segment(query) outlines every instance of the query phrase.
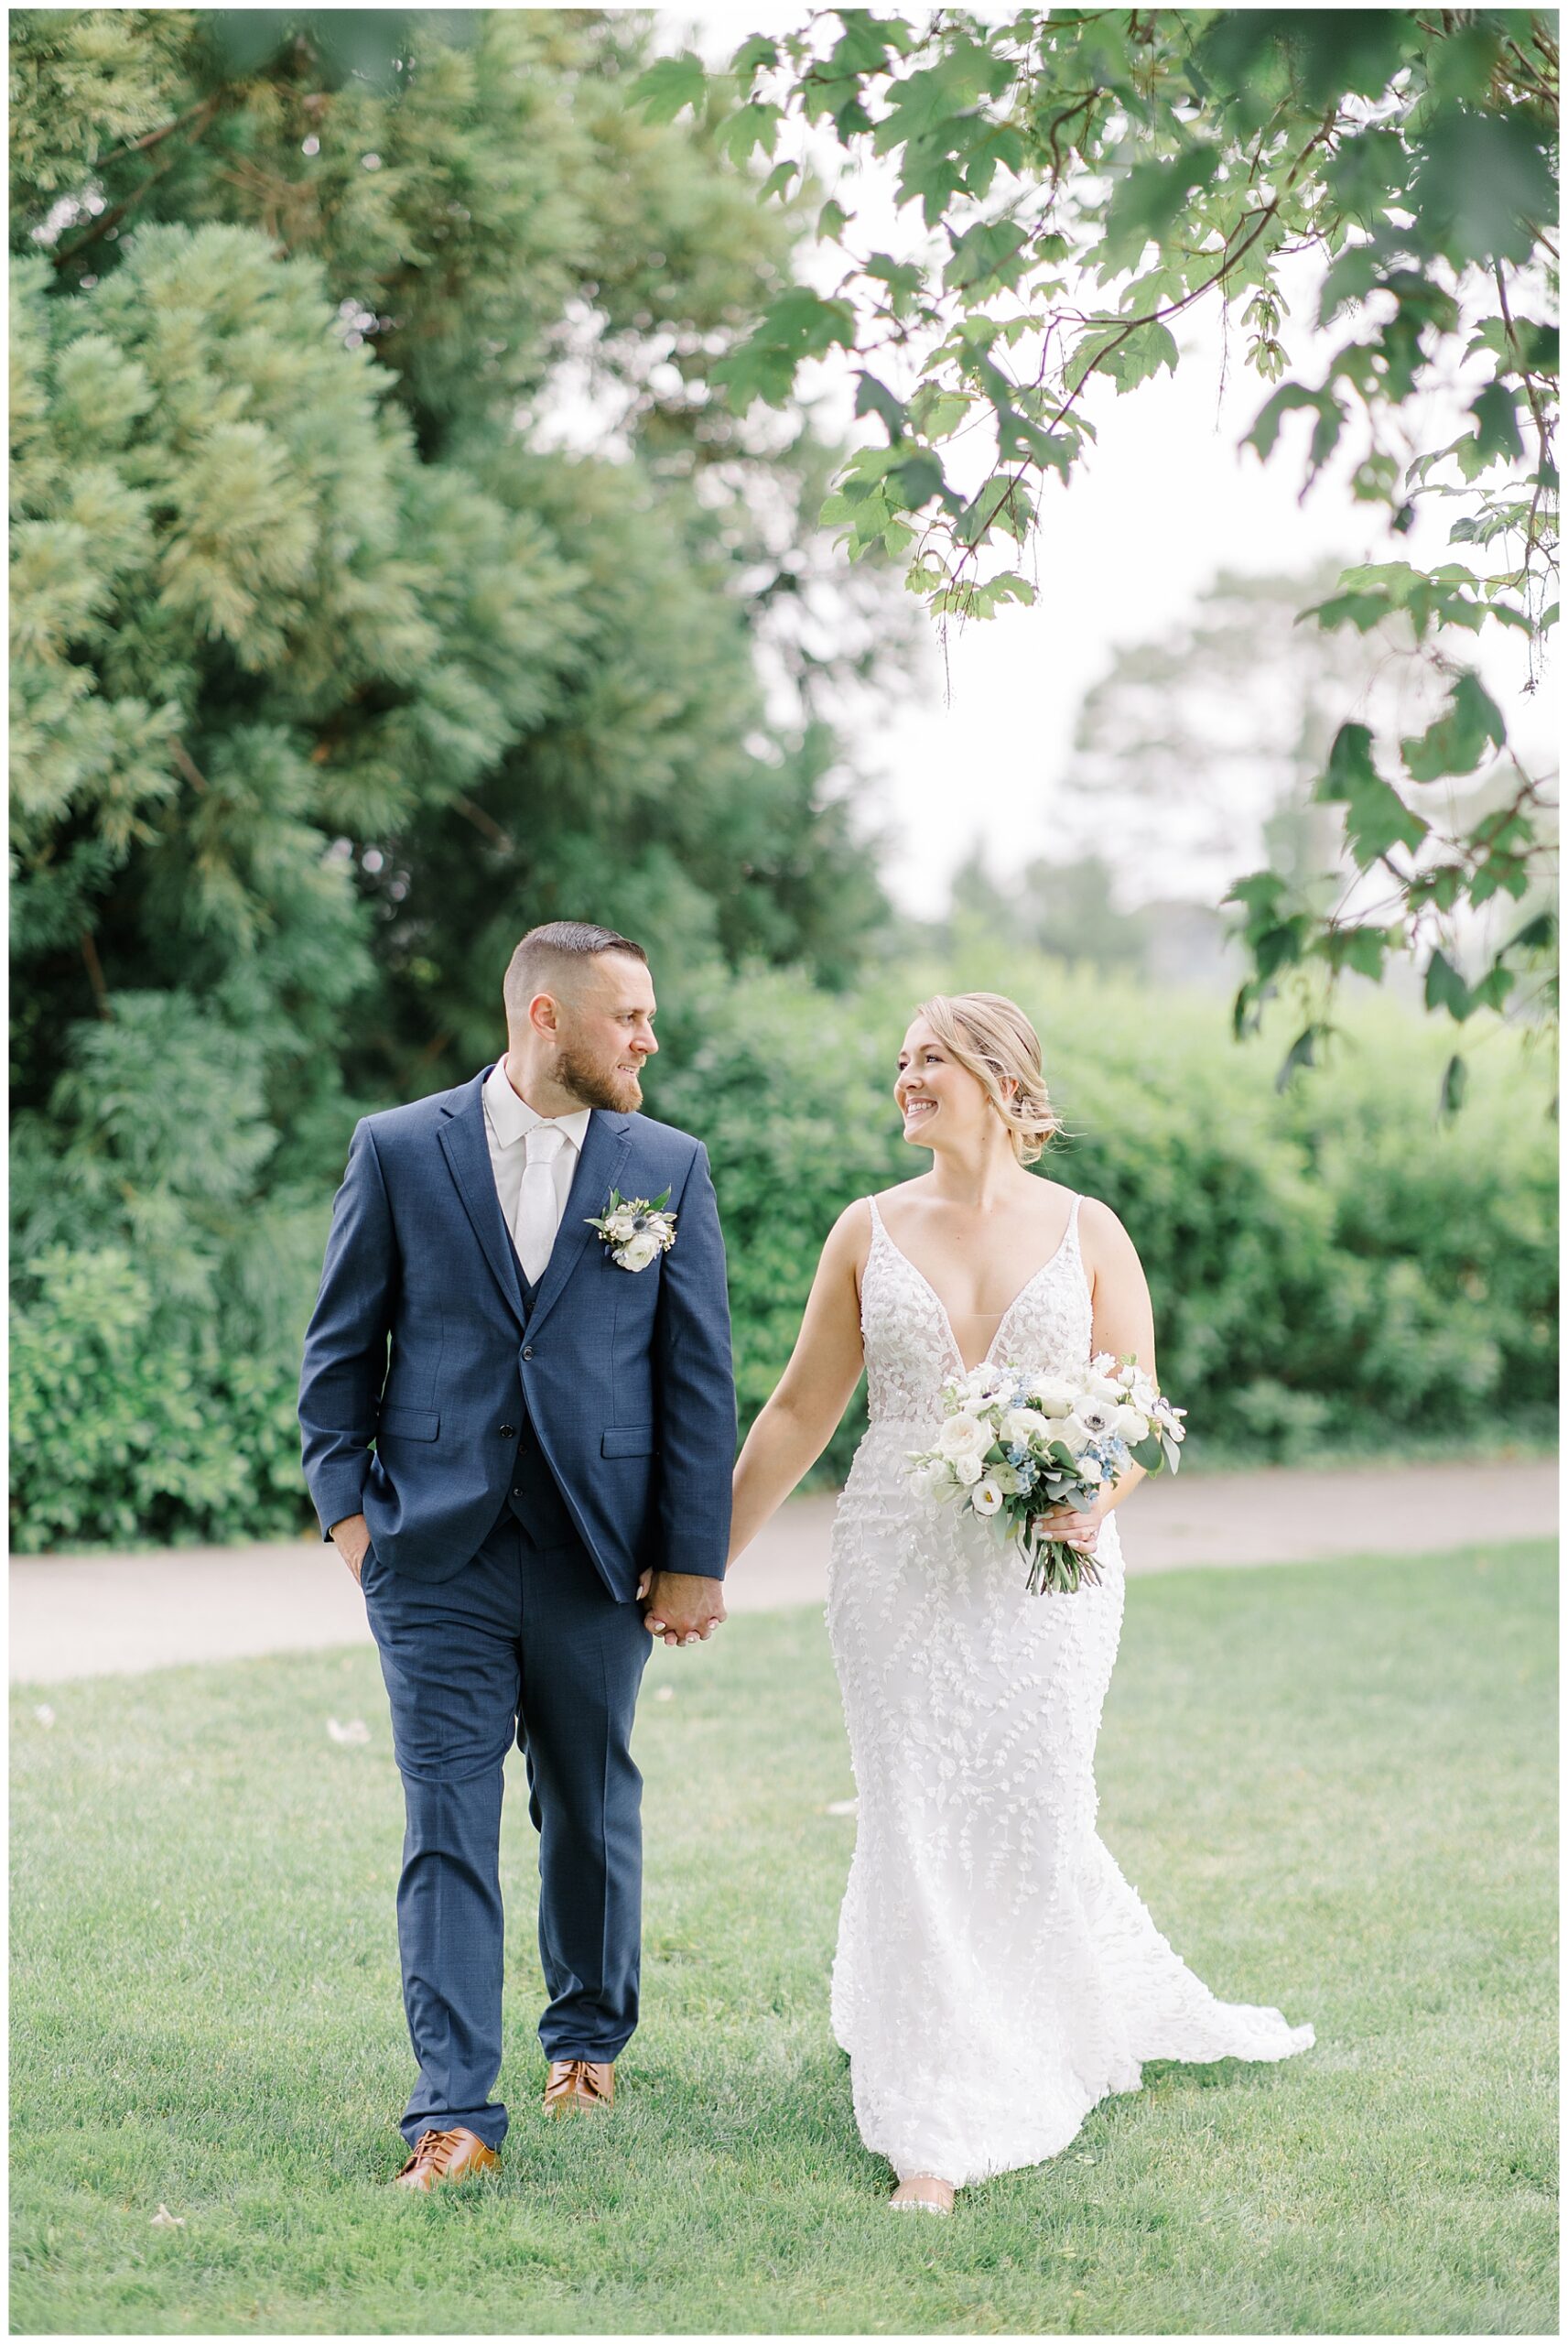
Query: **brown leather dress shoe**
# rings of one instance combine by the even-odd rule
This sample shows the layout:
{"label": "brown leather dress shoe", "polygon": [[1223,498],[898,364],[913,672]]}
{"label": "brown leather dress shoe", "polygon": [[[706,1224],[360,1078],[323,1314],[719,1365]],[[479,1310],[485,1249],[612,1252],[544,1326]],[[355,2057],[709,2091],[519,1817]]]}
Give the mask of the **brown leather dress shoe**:
{"label": "brown leather dress shoe", "polygon": [[395,2186],[427,2194],[438,2187],[463,2180],[499,2168],[500,2157],[470,2129],[460,2127],[446,2131],[427,2130],[421,2134],[407,2162],[395,2178]]}
{"label": "brown leather dress shoe", "polygon": [[582,2059],[550,2062],[543,2100],[545,2114],[557,2118],[579,2110],[608,2110],[612,2106],[614,2094],[614,2063],[597,2063]]}

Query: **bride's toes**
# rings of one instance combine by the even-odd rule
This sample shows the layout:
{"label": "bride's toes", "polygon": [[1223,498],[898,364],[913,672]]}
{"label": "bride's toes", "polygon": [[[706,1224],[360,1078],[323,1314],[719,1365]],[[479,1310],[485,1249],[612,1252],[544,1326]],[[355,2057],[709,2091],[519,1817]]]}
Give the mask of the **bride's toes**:
{"label": "bride's toes", "polygon": [[938,2176],[922,2174],[910,2176],[900,2183],[888,2202],[891,2210],[920,2209],[940,2214],[950,2214],[953,2210],[956,2192],[953,2186]]}

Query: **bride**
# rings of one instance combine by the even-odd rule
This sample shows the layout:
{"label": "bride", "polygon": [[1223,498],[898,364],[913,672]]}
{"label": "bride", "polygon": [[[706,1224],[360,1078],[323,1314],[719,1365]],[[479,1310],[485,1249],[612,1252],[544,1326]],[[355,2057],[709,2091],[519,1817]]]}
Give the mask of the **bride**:
{"label": "bride", "polygon": [[736,1470],[731,1559],[742,1552],[827,1443],[865,1366],[871,1417],[834,1519],[827,1619],[850,1739],[860,1823],[831,1983],[833,2030],[850,2059],[855,2111],[863,2140],[899,2176],[892,2206],[950,2212],[958,2187],[1060,2154],[1103,2095],[1139,2089],[1141,2060],[1279,2059],[1313,2044],[1311,2026],[1291,2027],[1277,2010],[1219,2002],[1171,1949],[1097,1834],[1093,1750],[1119,1633],[1124,1590],[1117,1511],[1142,1474],[1135,1467],[1087,1514],[1050,1516],[1050,1531],[1094,1555],[1099,1580],[1072,1594],[1028,1595],[1023,1560],[981,1521],[917,1497],[907,1481],[909,1454],[933,1440],[946,1378],[993,1362],[1044,1373],[1106,1351],[1155,1372],[1151,1300],[1134,1246],[1110,1209],[1026,1171],[1054,1130],[1035,1032],[1015,1004],[993,993],[969,993],[925,1003],[904,1037],[893,1091],[908,1142],[932,1152],[930,1171],[846,1210],[827,1239],[791,1363],[747,1439]]}

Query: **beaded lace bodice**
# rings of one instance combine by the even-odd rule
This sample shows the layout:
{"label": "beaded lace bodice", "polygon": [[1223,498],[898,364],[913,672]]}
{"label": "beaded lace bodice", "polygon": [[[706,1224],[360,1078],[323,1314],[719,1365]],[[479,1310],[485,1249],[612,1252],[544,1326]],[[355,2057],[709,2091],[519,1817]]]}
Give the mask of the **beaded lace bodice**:
{"label": "beaded lace bodice", "polygon": [[[893,1242],[871,1197],[872,1243],[862,1275],[861,1320],[871,1424],[890,1420],[923,1426],[940,1414],[940,1385],[948,1377],[965,1371],[946,1308],[927,1279]],[[1031,1275],[1008,1307],[984,1357],[1044,1372],[1081,1362],[1090,1357],[1093,1308],[1078,1241],[1079,1198],[1074,1197],[1066,1231],[1054,1255]]]}

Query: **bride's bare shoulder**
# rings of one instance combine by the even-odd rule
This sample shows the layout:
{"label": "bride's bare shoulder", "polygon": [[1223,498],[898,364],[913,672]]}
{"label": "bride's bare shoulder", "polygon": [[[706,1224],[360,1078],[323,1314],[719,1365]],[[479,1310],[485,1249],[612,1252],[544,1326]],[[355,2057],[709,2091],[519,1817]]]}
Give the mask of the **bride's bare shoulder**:
{"label": "bride's bare shoulder", "polygon": [[1086,1194],[1081,1197],[1079,1221],[1080,1243],[1087,1254],[1108,1265],[1129,1257],[1136,1261],[1136,1249],[1122,1221],[1111,1207],[1102,1200]]}
{"label": "bride's bare shoulder", "polygon": [[850,1269],[858,1281],[870,1253],[873,1228],[871,1199],[863,1197],[854,1200],[840,1212],[825,1240],[821,1260],[824,1267]]}

